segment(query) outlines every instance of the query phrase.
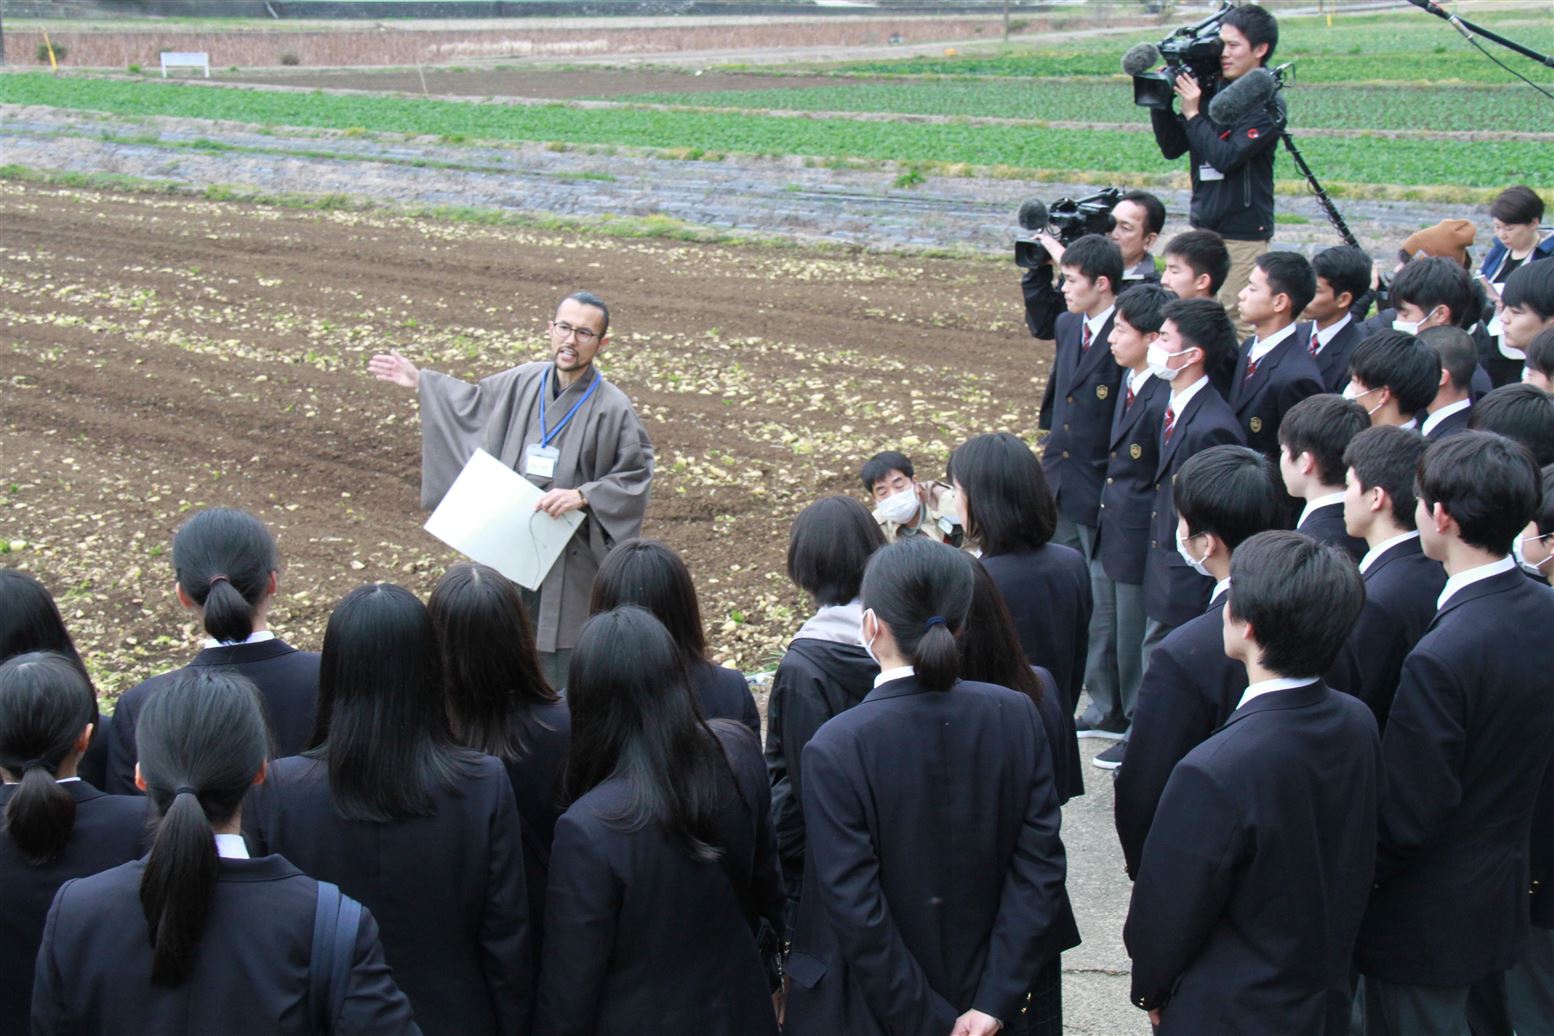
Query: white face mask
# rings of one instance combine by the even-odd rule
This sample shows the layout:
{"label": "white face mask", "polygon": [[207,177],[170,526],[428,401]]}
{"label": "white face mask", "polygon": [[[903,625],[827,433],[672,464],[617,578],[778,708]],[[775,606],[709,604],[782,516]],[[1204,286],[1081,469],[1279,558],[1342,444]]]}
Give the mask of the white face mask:
{"label": "white face mask", "polygon": [[1392,328],[1397,331],[1412,335],[1417,335],[1421,322],[1419,321],[1406,321],[1400,318],[1396,318],[1392,323]]}
{"label": "white face mask", "polygon": [[[874,615],[873,611],[870,609],[865,611],[860,619],[859,641],[871,659],[876,665],[880,665],[879,659],[873,654],[872,645],[877,636],[877,632],[873,637],[867,635],[865,621],[869,616]],[[878,622],[877,616],[875,616],[876,622]]]}
{"label": "white face mask", "polygon": [[915,487],[910,486],[887,497],[878,504],[875,510],[877,516],[898,525],[905,524],[918,516],[920,504]]}
{"label": "white face mask", "polygon": [[1531,563],[1525,558],[1523,544],[1529,540],[1543,540],[1542,536],[1523,537],[1513,541],[1512,553],[1517,564],[1526,571],[1541,578],[1544,576],[1543,567],[1554,561],[1554,553],[1552,553],[1542,561],[1537,563]]}
{"label": "white face mask", "polygon": [[1172,381],[1181,373],[1181,369],[1172,369],[1168,365],[1172,357],[1182,355],[1192,350],[1184,350],[1178,353],[1171,353],[1157,343],[1148,346],[1146,354],[1146,362],[1152,374],[1156,377],[1168,382]]}
{"label": "white face mask", "polygon": [[1202,558],[1194,558],[1187,546],[1187,541],[1177,537],[1177,549],[1179,554],[1194,571],[1203,576],[1213,578],[1213,574],[1209,571],[1204,563],[1208,555],[1207,551]]}
{"label": "white face mask", "polygon": [[[1378,391],[1378,389],[1370,389],[1360,392],[1352,381],[1344,387],[1342,394],[1343,398],[1356,402],[1365,397]],[[1385,403],[1381,403],[1367,410],[1367,416],[1373,415]]]}

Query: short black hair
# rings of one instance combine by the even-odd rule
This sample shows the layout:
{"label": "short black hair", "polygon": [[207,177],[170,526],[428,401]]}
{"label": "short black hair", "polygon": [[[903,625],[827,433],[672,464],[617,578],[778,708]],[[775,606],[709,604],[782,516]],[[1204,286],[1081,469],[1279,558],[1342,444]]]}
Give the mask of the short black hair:
{"label": "short black hair", "polygon": [[1163,312],[1166,304],[1174,298],[1167,290],[1155,283],[1141,283],[1131,287],[1118,296],[1116,303],[1116,316],[1137,331],[1144,334],[1158,332],[1163,322]]}
{"label": "short black hair", "polygon": [[1270,12],[1255,4],[1244,4],[1230,9],[1222,21],[1221,25],[1237,28],[1247,39],[1252,48],[1265,43],[1269,46],[1262,60],[1264,65],[1272,58],[1277,46],[1279,33],[1277,20]]}
{"label": "short black hair", "polygon": [[1546,537],[1554,533],[1554,465],[1547,465],[1542,470],[1542,497],[1535,518],[1540,536]]}
{"label": "short black hair", "polygon": [[1390,289],[1390,298],[1394,304],[1409,303],[1417,306],[1427,314],[1438,306],[1445,306],[1451,313],[1450,323],[1455,324],[1464,319],[1464,315],[1473,310],[1474,286],[1467,269],[1453,259],[1436,256],[1417,259],[1407,264],[1394,276]]}
{"label": "short black hair", "polygon": [[1471,335],[1460,327],[1445,325],[1439,325],[1420,331],[1417,340],[1434,350],[1439,360],[1441,369],[1446,372],[1454,387],[1465,390],[1469,388],[1478,364],[1477,346]]}
{"label": "short black hair", "polygon": [[1525,367],[1537,371],[1547,378],[1554,380],[1554,327],[1549,327],[1539,332],[1525,348]]}
{"label": "short black hair", "polygon": [[1491,205],[1489,211],[1491,218],[1509,224],[1524,224],[1541,222],[1546,207],[1540,196],[1528,186],[1516,185],[1506,189],[1499,194]]}
{"label": "short black hair", "polygon": [[1522,444],[1529,449],[1540,466],[1554,462],[1554,396],[1529,383],[1514,383],[1502,386],[1483,396],[1470,410],[1469,428],[1499,434]]}
{"label": "short black hair", "polygon": [[960,501],[967,537],[976,541],[987,556],[1040,549],[1053,537],[1057,522],[1056,504],[1041,465],[1027,444],[1009,432],[979,435],[958,446],[949,458],[947,476],[964,490]]}
{"label": "short black hair", "polygon": [[1545,322],[1554,316],[1554,262],[1540,261],[1520,266],[1510,274],[1505,283],[1502,298],[1505,305],[1529,309]]}
{"label": "short black hair", "polygon": [[1178,516],[1185,521],[1191,535],[1213,534],[1233,552],[1251,536],[1276,526],[1281,512],[1283,491],[1272,465],[1264,454],[1248,447],[1227,444],[1212,447],[1194,455],[1182,466],[1174,482],[1173,499]]}
{"label": "short black hair", "polygon": [[1120,286],[1124,270],[1122,256],[1119,246],[1108,237],[1098,234],[1086,234],[1067,246],[1064,251],[1059,265],[1077,268],[1083,276],[1093,282],[1106,276],[1111,291],[1116,292]]}
{"label": "short black hair", "polygon": [[1223,239],[1218,233],[1208,230],[1192,230],[1175,235],[1162,250],[1165,256],[1179,256],[1197,276],[1208,275],[1210,279],[1209,291],[1216,296],[1227,280],[1232,263],[1228,249]]}
{"label": "short black hair", "polygon": [[1503,435],[1485,431],[1468,431],[1444,438],[1429,446],[1418,468],[1417,493],[1424,506],[1431,511],[1438,502],[1459,527],[1461,540],[1466,544],[1496,554],[1509,554],[1513,543],[1532,519],[1542,499],[1542,475],[1528,448]]}
{"label": "short black hair", "polygon": [[1369,389],[1389,388],[1403,414],[1416,414],[1433,401],[1438,391],[1441,365],[1435,351],[1422,343],[1413,335],[1393,330],[1384,330],[1371,335],[1358,344],[1351,356],[1351,375]]}
{"label": "short black hair", "polygon": [[866,491],[872,493],[876,483],[887,477],[891,471],[899,471],[909,478],[915,477],[914,468],[910,459],[900,451],[888,450],[877,453],[866,461],[860,471],[860,477]]}
{"label": "short black hair", "polygon": [[1345,293],[1351,294],[1351,303],[1358,300],[1369,291],[1372,272],[1372,261],[1370,256],[1359,248],[1347,245],[1329,247],[1315,254],[1311,261],[1314,275],[1326,281],[1336,297]]}
{"label": "short black hair", "polygon": [[1315,461],[1318,478],[1323,486],[1343,486],[1345,478],[1344,453],[1353,438],[1369,427],[1369,418],[1364,408],[1355,402],[1339,395],[1325,393],[1304,398],[1284,414],[1278,429],[1278,442],[1294,457],[1310,452]]}
{"label": "short black hair", "polygon": [[1167,303],[1162,310],[1162,322],[1171,321],[1183,339],[1192,345],[1204,350],[1209,365],[1218,357],[1234,351],[1238,347],[1234,327],[1224,307],[1213,298],[1175,299]]}
{"label": "short black hair", "polygon": [[1286,678],[1317,677],[1331,668],[1363,609],[1365,594],[1362,577],[1353,561],[1336,547],[1318,542],[1298,532],[1271,531],[1252,537],[1232,556],[1228,612],[1233,620],[1250,623],[1261,666]]}
{"label": "short black hair", "polygon": [[858,597],[864,570],[870,556],[885,543],[883,534],[870,512],[852,497],[832,496],[810,503],[797,517],[791,526],[787,560],[787,574],[794,583],[809,594],[820,607],[847,604]]}
{"label": "short black hair", "polygon": [[1316,293],[1316,275],[1310,262],[1300,253],[1288,251],[1269,251],[1257,257],[1256,266],[1264,272],[1271,292],[1286,295],[1291,301],[1290,317],[1295,320],[1309,304]]}
{"label": "short black hair", "polygon": [[[591,292],[579,290],[571,293],[560,302],[573,301],[600,310],[603,318],[603,326],[600,333],[601,338],[608,333],[610,321],[610,314],[608,306],[599,296]],[[556,309],[559,309],[559,302]]]}
{"label": "short black hair", "polygon": [[1145,235],[1152,234],[1158,235],[1164,226],[1167,214],[1165,205],[1158,197],[1149,192],[1141,190],[1131,190],[1120,196],[1119,203],[1125,201],[1136,203],[1145,210]]}
{"label": "short black hair", "polygon": [[1389,495],[1393,522],[1407,530],[1414,530],[1416,502],[1415,481],[1419,463],[1429,443],[1416,429],[1383,425],[1366,429],[1355,436],[1344,453],[1343,462],[1346,468],[1353,468],[1362,491],[1380,487]]}

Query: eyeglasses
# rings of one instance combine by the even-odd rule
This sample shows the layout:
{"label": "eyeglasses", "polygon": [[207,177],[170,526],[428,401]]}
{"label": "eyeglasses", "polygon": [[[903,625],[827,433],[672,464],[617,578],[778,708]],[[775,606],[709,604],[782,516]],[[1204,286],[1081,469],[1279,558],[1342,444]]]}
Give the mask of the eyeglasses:
{"label": "eyeglasses", "polygon": [[598,333],[588,328],[582,327],[575,327],[567,323],[553,321],[550,326],[553,333],[559,335],[563,340],[569,336],[575,336],[576,341],[582,345],[587,345],[599,337]]}

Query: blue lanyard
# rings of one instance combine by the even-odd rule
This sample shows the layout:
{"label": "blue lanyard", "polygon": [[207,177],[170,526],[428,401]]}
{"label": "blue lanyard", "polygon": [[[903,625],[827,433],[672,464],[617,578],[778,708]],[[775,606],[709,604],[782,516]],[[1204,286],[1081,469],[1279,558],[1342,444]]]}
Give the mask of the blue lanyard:
{"label": "blue lanyard", "polygon": [[555,427],[547,431],[546,422],[546,401],[548,397],[551,371],[547,370],[543,376],[539,406],[539,414],[541,429],[541,447],[548,447],[553,440],[557,438],[578,411],[587,401],[598,387],[603,378],[596,373],[592,382],[582,395],[571,407]]}

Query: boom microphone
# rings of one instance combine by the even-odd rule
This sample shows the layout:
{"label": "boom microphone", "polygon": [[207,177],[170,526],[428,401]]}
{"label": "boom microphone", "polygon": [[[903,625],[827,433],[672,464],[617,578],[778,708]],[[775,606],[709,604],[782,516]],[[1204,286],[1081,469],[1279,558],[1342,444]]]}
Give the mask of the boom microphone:
{"label": "boom microphone", "polygon": [[1220,89],[1208,105],[1208,115],[1213,122],[1221,126],[1234,125],[1253,112],[1267,105],[1279,87],[1279,82],[1269,70],[1259,66]]}
{"label": "boom microphone", "polygon": [[1028,231],[1041,231],[1047,228],[1049,221],[1049,212],[1047,206],[1041,201],[1037,199],[1031,199],[1023,203],[1019,209],[1018,220],[1021,227]]}
{"label": "boom microphone", "polygon": [[1122,68],[1124,73],[1131,76],[1137,76],[1154,68],[1160,62],[1161,54],[1156,45],[1147,42],[1143,42],[1130,47],[1122,58]]}

